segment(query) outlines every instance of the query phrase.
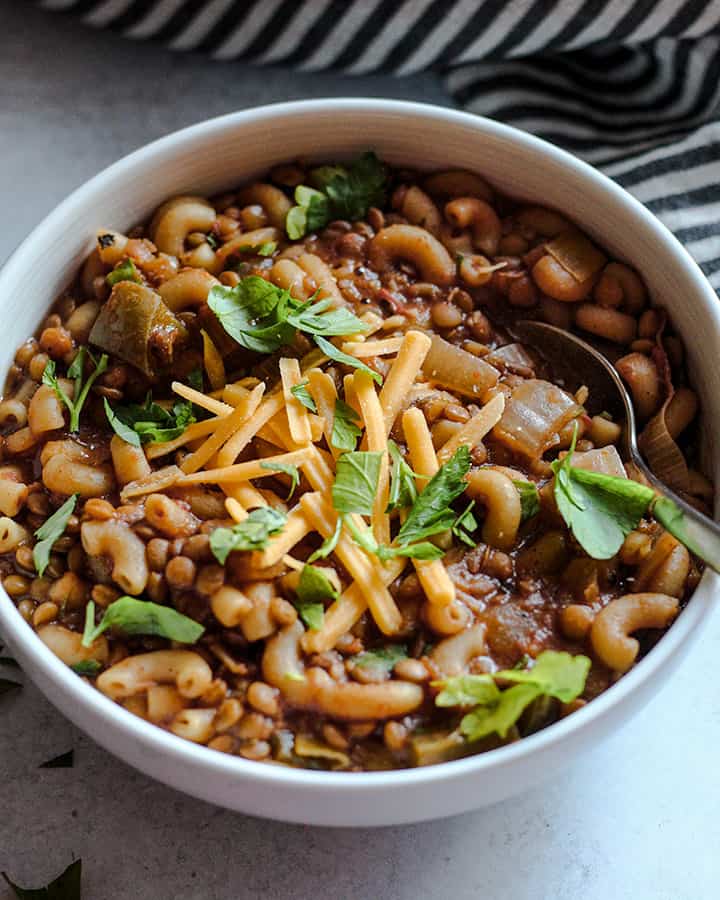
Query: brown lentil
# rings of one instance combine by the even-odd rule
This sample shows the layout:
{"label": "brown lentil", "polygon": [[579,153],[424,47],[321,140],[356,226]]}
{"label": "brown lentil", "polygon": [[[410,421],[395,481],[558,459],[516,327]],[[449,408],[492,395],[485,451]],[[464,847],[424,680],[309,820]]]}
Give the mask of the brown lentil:
{"label": "brown lentil", "polygon": [[167,563],[165,570],[165,577],[170,587],[176,590],[187,590],[191,588],[195,582],[196,572],[196,567],[194,562],[186,556],[176,556]]}

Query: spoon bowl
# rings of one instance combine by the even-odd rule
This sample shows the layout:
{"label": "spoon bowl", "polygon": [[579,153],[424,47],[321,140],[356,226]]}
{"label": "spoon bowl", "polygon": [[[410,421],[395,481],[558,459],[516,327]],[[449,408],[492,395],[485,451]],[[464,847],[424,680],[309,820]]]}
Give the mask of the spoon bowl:
{"label": "spoon bowl", "polygon": [[643,458],[638,445],[636,417],[631,397],[615,368],[604,354],[577,336],[556,326],[536,321],[518,321],[507,329],[515,339],[529,344],[552,368],[554,375],[563,382],[566,389],[572,393],[585,384],[589,391],[586,407],[593,415],[604,411],[611,414],[616,421],[624,422],[621,438],[625,458],[633,463],[658,495],[651,507],[652,514],[664,527],[714,570],[720,572],[720,525],[698,510],[656,477]]}

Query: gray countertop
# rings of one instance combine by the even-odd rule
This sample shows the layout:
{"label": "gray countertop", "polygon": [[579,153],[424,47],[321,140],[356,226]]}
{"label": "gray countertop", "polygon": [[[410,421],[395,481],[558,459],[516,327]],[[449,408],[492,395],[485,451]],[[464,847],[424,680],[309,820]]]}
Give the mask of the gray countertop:
{"label": "gray countertop", "polygon": [[[458,900],[480,897],[495,900],[711,900],[719,895],[720,698],[717,671],[720,654],[720,612],[716,612],[683,666],[657,697],[618,733],[571,766],[564,777],[523,796],[473,814],[412,827],[336,830],[274,824],[217,809],[156,784],[101,750],[57,713],[28,681],[22,691],[0,699],[0,868],[27,887],[46,883],[79,855],[84,862],[84,896],[92,900],[225,900],[257,897],[300,900],[316,897],[431,900],[442,895]],[[442,88],[431,76],[400,80],[297,74],[278,69],[259,71],[170,53],[85,30],[62,17],[49,17],[14,0],[0,0],[0,201],[6,213],[0,239],[0,261],[63,196],[101,168],[150,139],[212,115],[276,100],[346,94],[386,96],[449,102]],[[39,763],[74,747],[75,768],[38,769]]]}

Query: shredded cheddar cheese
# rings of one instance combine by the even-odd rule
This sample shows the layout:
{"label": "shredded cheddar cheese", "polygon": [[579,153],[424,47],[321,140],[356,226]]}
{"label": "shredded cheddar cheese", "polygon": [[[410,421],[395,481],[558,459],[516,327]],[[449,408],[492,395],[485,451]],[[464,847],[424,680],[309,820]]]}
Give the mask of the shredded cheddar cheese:
{"label": "shredded cheddar cheese", "polygon": [[[363,366],[343,376],[341,384],[323,367],[328,358],[315,349],[300,360],[286,356],[278,359],[278,385],[267,393],[265,384],[252,376],[227,384],[214,362],[211,342],[206,342],[206,366],[213,392],[206,394],[182,384],[173,383],[175,393],[214,414],[212,418],[189,425],[178,439],[146,447],[149,459],[191,447],[179,464],[154,473],[152,484],[134,483],[124,489],[125,496],[139,496],[157,489],[158,480],[178,488],[215,484],[224,492],[226,513],[234,523],[243,524],[252,509],[280,503],[280,498],[252,484],[256,479],[277,477],[288,465],[300,471],[307,489],[288,513],[283,529],[269,538],[263,550],[253,551],[252,568],[258,571],[280,565],[300,572],[305,564],[296,549],[307,539],[330,540],[339,519],[331,499],[336,464],[341,452],[331,441],[337,402],[341,400],[357,413],[361,435],[360,449],[381,454],[377,489],[370,516],[349,515],[359,530],[370,531],[378,545],[392,545],[391,516],[387,511],[390,482],[389,435],[396,422],[401,426],[415,473],[418,493],[461,444],[476,445],[500,419],[505,401],[501,393],[492,398],[436,453],[424,413],[414,405],[407,408],[408,399],[419,387],[432,389],[421,369],[431,343],[427,334],[413,329],[400,336],[371,338],[387,324],[373,312],[362,317],[368,331],[336,343],[344,353],[359,360],[383,356],[390,364],[381,389]],[[368,610],[384,635],[398,634],[403,618],[388,588],[411,561],[399,555],[383,563],[368,548],[364,549],[341,527],[334,547],[328,546],[326,568],[336,579],[341,596],[326,609],[322,626],[303,635],[305,652],[328,651]],[[455,588],[441,559],[411,559],[430,603],[444,607],[455,599]],[[304,385],[317,411],[313,412],[292,391]],[[353,581],[344,585],[330,566],[334,558]]]}

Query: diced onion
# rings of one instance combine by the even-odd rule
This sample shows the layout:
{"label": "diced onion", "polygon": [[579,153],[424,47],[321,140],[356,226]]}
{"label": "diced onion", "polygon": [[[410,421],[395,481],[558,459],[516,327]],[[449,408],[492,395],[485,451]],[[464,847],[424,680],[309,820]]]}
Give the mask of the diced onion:
{"label": "diced onion", "polygon": [[572,466],[601,474],[622,478],[627,478],[625,468],[615,445],[609,445],[602,448],[598,448],[583,452],[576,452],[572,457]]}
{"label": "diced onion", "polygon": [[534,370],[536,362],[522,343],[511,343],[493,350],[485,359],[489,363],[500,368],[514,370],[518,369],[527,370],[527,369]]}
{"label": "diced onion", "polygon": [[552,383],[537,379],[530,379],[517,386],[506,405],[502,418],[493,430],[494,437],[512,449],[531,458],[539,458],[551,447],[559,443],[559,433],[566,424],[582,412],[582,407],[577,404],[572,396]]}
{"label": "diced onion", "polygon": [[580,283],[593,277],[602,268],[606,261],[605,257],[598,249],[585,235],[578,231],[566,231],[545,245],[547,252],[551,255]]}
{"label": "diced onion", "polygon": [[431,336],[431,346],[422,366],[422,371],[426,378],[437,384],[469,397],[478,398],[497,383],[499,376],[498,371],[486,362],[454,345],[436,335]]}

